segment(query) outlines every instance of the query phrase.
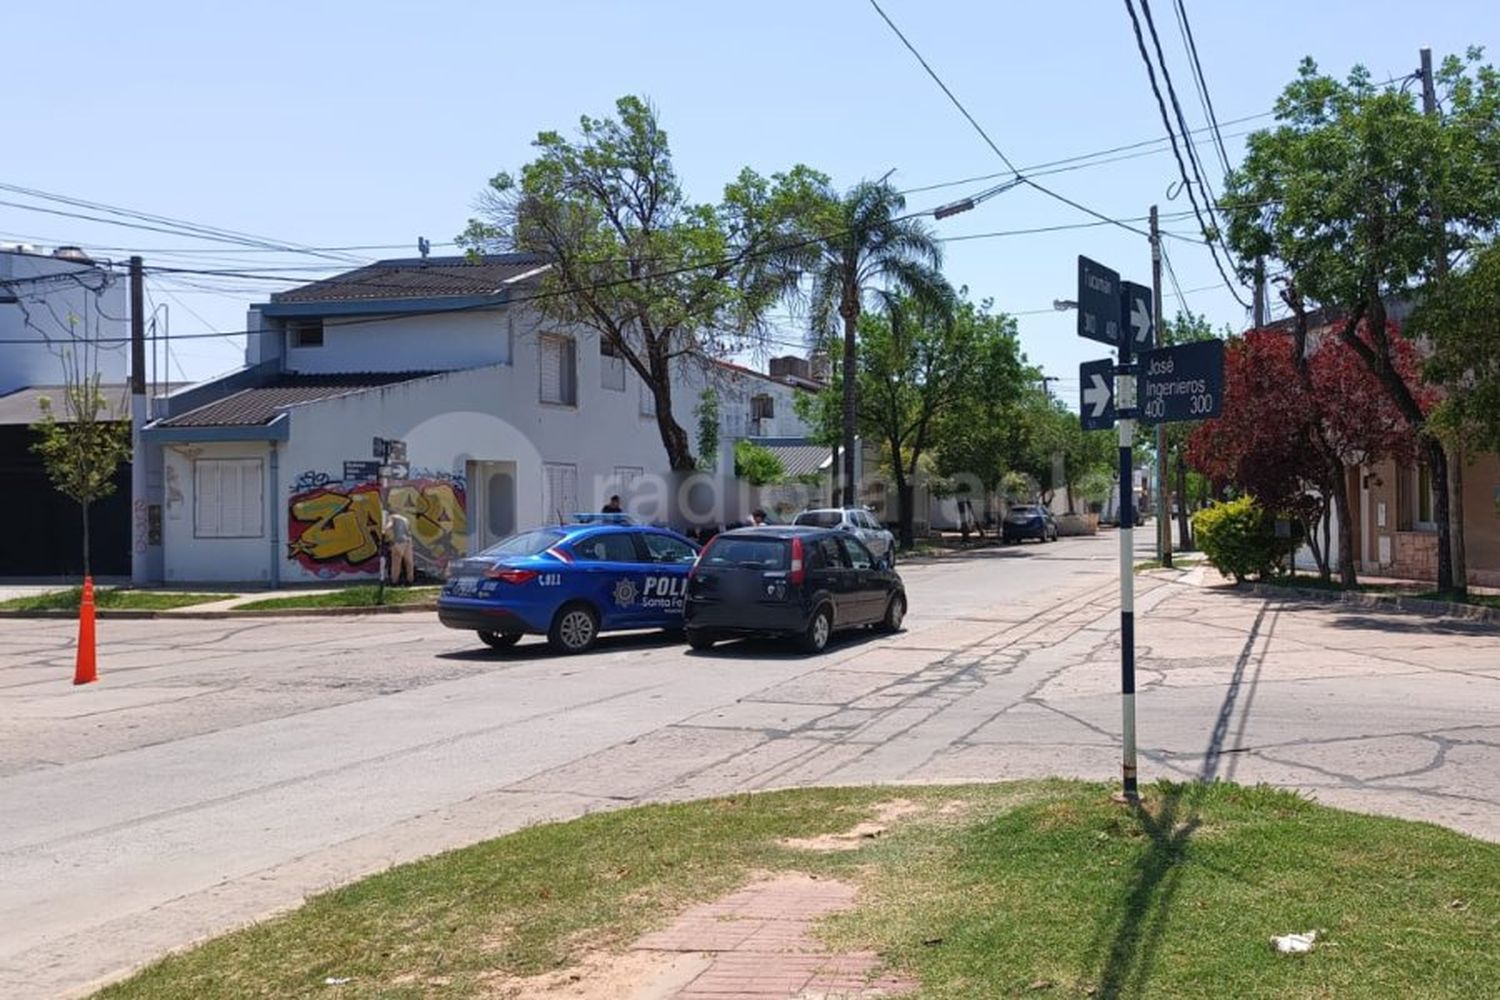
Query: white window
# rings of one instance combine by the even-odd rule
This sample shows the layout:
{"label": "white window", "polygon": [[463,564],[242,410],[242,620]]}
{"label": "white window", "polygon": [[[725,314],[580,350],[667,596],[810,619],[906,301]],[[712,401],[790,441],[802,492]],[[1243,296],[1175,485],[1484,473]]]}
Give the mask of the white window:
{"label": "white window", "polygon": [[650,386],[643,380],[640,384],[640,401],[639,412],[642,417],[656,417],[656,404],[655,397]]}
{"label": "white window", "polygon": [[292,345],[297,348],[315,348],[324,346],[324,332],[322,319],[312,319],[294,321],[291,326]]}
{"label": "white window", "polygon": [[576,363],[575,342],[571,337],[548,334],[540,336],[540,402],[567,405],[576,405]]}
{"label": "white window", "polygon": [[613,470],[614,483],[621,489],[628,490],[633,484],[638,479],[643,475],[643,467],[617,466]]}
{"label": "white window", "polygon": [[264,523],[264,498],[262,480],[263,465],[260,459],[201,459],[194,462],[194,535],[201,538],[262,538]]}
{"label": "white window", "polygon": [[626,386],[626,360],[607,339],[600,338],[601,388],[624,392]]}
{"label": "white window", "polygon": [[552,463],[545,463],[543,469],[544,473],[543,482],[544,490],[543,499],[544,521],[552,522],[580,510],[578,503],[578,470],[576,464]]}

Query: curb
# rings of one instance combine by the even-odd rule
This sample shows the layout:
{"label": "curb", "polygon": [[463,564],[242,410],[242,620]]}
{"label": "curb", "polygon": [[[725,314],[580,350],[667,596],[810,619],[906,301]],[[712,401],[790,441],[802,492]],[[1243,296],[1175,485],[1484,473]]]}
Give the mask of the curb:
{"label": "curb", "polygon": [[1305,601],[1387,611],[1402,611],[1429,617],[1447,618],[1491,625],[1500,626],[1500,609],[1404,596],[1354,591],[1327,591],[1307,588],[1287,587],[1248,582],[1237,586],[1238,590],[1263,597],[1289,597]]}
{"label": "curb", "polygon": [[[170,610],[96,609],[96,617],[121,620],[172,619],[214,620],[248,618],[299,617],[334,617],[425,612],[436,612],[436,602],[421,602],[416,604],[356,607],[302,608],[204,611]],[[49,619],[77,620],[77,611],[0,610],[0,618]]]}

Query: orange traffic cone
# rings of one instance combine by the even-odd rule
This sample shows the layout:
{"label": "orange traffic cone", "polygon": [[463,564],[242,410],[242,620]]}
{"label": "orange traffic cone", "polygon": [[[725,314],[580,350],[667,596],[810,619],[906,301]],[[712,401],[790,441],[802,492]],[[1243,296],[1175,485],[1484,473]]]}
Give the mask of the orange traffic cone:
{"label": "orange traffic cone", "polygon": [[84,581],[80,606],[79,630],[74,685],[80,685],[95,682],[97,678],[95,639],[95,609],[93,587],[91,577],[86,577]]}

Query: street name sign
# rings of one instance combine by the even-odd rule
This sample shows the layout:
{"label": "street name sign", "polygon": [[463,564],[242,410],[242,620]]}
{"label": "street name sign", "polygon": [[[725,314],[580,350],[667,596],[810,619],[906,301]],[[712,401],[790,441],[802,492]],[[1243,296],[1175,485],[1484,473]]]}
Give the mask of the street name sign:
{"label": "street name sign", "polygon": [[343,481],[348,482],[374,482],[378,477],[381,464],[378,460],[365,461],[357,460],[344,460],[343,465]]}
{"label": "street name sign", "polygon": [[1223,341],[1207,340],[1147,351],[1140,357],[1140,417],[1144,422],[1153,423],[1200,420],[1216,417],[1221,413],[1223,401],[1224,365]]}
{"label": "street name sign", "polygon": [[1114,425],[1116,418],[1112,370],[1115,364],[1110,358],[1080,364],[1081,399],[1080,404],[1080,421],[1084,430],[1106,429]]}
{"label": "street name sign", "polygon": [[1148,350],[1154,345],[1154,327],[1152,311],[1153,292],[1152,288],[1128,281],[1121,281],[1121,308],[1123,328],[1131,334],[1131,348],[1133,353]]}
{"label": "street name sign", "polygon": [[1120,341],[1121,305],[1120,278],[1116,272],[1080,254],[1078,258],[1078,287],[1077,291],[1078,319],[1077,332],[1079,336],[1117,347]]}

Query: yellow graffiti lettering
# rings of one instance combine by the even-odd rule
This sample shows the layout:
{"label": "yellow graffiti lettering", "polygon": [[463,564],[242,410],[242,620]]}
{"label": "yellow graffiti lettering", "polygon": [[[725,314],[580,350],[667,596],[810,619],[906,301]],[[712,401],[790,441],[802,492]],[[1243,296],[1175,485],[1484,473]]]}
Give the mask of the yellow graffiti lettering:
{"label": "yellow graffiti lettering", "polygon": [[340,558],[352,564],[363,563],[377,554],[382,516],[378,493],[371,491],[362,491],[348,495],[325,493],[293,503],[291,513],[293,519],[310,523],[291,547],[292,553],[302,555],[319,562]]}
{"label": "yellow graffiti lettering", "polygon": [[408,517],[417,546],[436,560],[461,554],[466,546],[467,523],[463,499],[449,482],[398,485],[389,490],[387,501],[391,510]]}

